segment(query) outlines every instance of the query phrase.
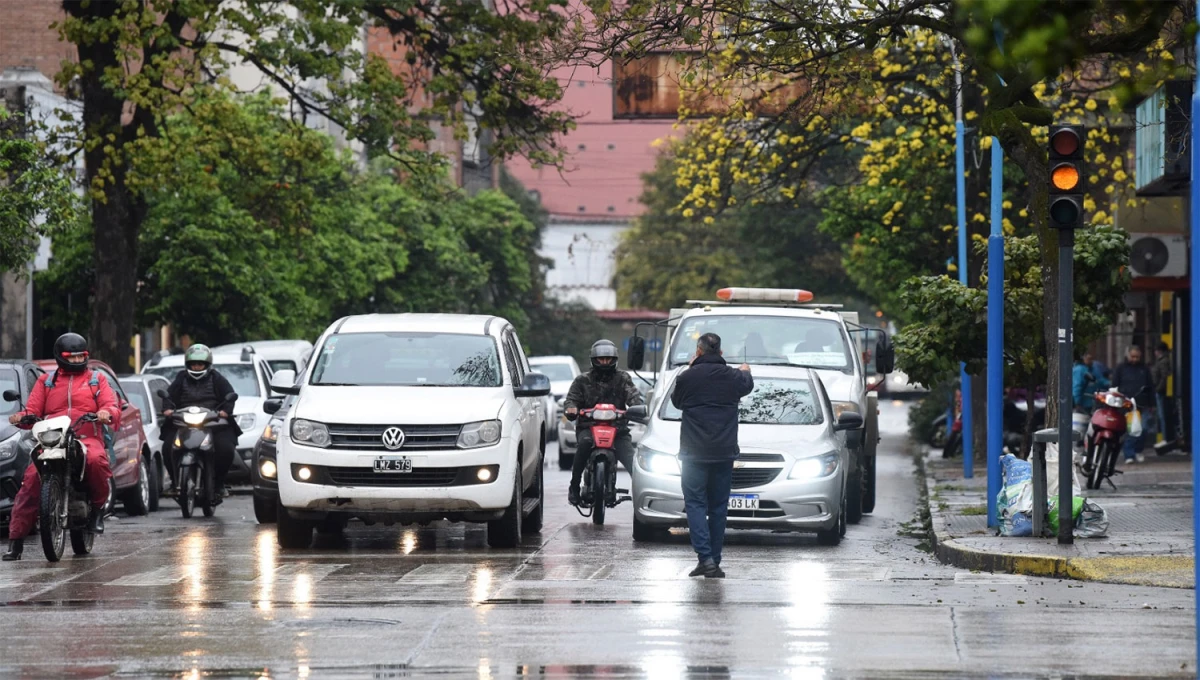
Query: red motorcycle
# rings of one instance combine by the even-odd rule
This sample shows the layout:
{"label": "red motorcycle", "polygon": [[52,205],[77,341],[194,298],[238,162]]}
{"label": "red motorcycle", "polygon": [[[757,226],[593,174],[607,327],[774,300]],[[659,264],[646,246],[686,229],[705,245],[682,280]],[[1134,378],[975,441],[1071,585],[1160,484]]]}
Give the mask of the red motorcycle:
{"label": "red motorcycle", "polygon": [[579,416],[591,419],[590,429],[594,444],[582,481],[580,508],[591,508],[591,515],[594,525],[604,524],[606,509],[631,499],[626,490],[616,488],[616,478],[618,459],[614,448],[618,434],[618,422],[623,418],[641,422],[646,418],[647,410],[645,406],[634,406],[624,412],[611,404],[597,404],[594,408],[579,410]]}
{"label": "red motorcycle", "polygon": [[1127,413],[1135,407],[1135,402],[1114,389],[1108,391],[1095,393],[1097,405],[1091,416],[1089,425],[1085,436],[1085,456],[1083,464],[1083,471],[1087,478],[1087,489],[1099,489],[1105,479],[1111,486],[1116,489],[1111,479],[1112,475],[1122,473],[1114,468],[1120,456],[1127,430]]}

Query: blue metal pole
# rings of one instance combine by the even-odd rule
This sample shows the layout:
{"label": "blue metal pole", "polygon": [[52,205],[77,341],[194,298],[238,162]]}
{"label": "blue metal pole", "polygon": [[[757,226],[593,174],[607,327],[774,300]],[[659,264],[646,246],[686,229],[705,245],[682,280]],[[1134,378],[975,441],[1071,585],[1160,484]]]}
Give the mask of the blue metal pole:
{"label": "blue metal pole", "polygon": [[[956,162],[958,237],[958,260],[957,264],[960,282],[964,285],[968,285],[968,269],[967,246],[968,242],[965,193],[965,128],[960,116],[956,123]],[[962,399],[962,422],[963,470],[964,478],[973,478],[974,463],[973,458],[973,432],[971,412],[971,391],[969,378],[964,362],[960,367],[960,380]]]}
{"label": "blue metal pole", "polygon": [[[1191,142],[1190,228],[1191,248],[1191,260],[1189,272],[1194,282],[1200,269],[1200,155],[1196,148],[1196,143],[1200,138],[1200,69],[1198,72],[1192,101]],[[1200,334],[1196,333],[1200,315],[1200,295],[1193,284],[1189,292],[1190,310],[1190,326],[1188,330],[1191,351],[1190,400],[1188,407],[1195,411],[1195,406],[1200,403]],[[1200,496],[1197,492],[1196,482],[1200,479],[1200,456],[1193,454],[1193,516],[1194,544],[1200,541]],[[1200,659],[1200,588],[1198,588],[1195,610],[1197,643],[1197,659]],[[1200,440],[1200,420],[1193,415],[1189,443],[1194,448]],[[1194,559],[1196,583],[1200,583],[1200,559]],[[1197,54],[1200,54],[1200,34],[1197,34]],[[1197,0],[1197,16],[1200,16],[1200,0]]]}
{"label": "blue metal pole", "polygon": [[1002,217],[1003,185],[1003,151],[998,138],[993,137],[991,144],[991,230],[988,243],[988,272],[987,407],[987,489],[988,527],[997,527],[997,497],[1000,491],[1000,459],[1003,443],[1003,425],[1004,363],[1003,359],[1004,309],[1003,291],[1005,274]]}

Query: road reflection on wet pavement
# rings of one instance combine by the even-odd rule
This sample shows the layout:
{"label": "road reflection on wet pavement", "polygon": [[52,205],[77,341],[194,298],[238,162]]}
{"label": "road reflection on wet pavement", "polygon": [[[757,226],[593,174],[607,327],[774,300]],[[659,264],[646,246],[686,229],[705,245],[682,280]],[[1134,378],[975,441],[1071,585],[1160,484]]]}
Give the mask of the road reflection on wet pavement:
{"label": "road reflection on wet pavement", "polygon": [[885,403],[878,510],[853,527],[839,547],[820,547],[810,535],[731,532],[726,545],[726,580],[688,579],[695,560],[684,532],[651,546],[632,542],[630,507],[621,505],[600,528],[564,504],[568,474],[548,467],[546,528],[514,550],[489,549],[483,526],[441,523],[426,527],[350,526],[345,536],[319,536],[311,551],[282,551],[271,525],[256,525],[248,497],[231,497],[212,519],[183,520],[169,500],[151,517],[113,519],[92,556],[47,564],[35,543],[27,547],[25,560],[0,566],[0,675],[64,677],[410,677],[426,675],[483,678],[524,676],[632,678],[833,677],[1018,677],[1065,673],[1077,676],[1194,674],[1193,592],[968,573],[942,566],[900,530],[917,514],[913,460],[904,452],[905,407]]}

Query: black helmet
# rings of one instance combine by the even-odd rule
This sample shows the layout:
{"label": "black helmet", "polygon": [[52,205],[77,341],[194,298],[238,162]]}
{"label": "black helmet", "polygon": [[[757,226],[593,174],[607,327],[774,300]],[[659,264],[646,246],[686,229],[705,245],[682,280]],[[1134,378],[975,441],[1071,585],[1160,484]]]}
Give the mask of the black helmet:
{"label": "black helmet", "polygon": [[[87,361],[89,357],[87,340],[79,334],[73,333],[62,334],[56,341],[53,349],[55,360],[61,372],[68,373],[83,373],[87,368]],[[84,362],[74,364],[68,361],[69,358],[81,354],[84,358]]]}
{"label": "black helmet", "polygon": [[590,360],[593,370],[603,373],[610,374],[615,373],[617,366],[618,351],[616,346],[613,342],[606,339],[602,339],[594,343],[591,348],[590,356]]}

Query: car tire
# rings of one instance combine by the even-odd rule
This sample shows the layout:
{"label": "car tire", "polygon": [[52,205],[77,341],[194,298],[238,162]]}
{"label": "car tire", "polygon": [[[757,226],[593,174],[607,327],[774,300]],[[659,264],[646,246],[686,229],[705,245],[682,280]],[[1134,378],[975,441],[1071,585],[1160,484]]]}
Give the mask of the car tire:
{"label": "car tire", "polygon": [[253,499],[253,505],[256,521],[260,524],[272,524],[277,522],[278,512],[277,499],[265,499],[255,496]]}
{"label": "car tire", "polygon": [[138,516],[147,515],[151,509],[154,484],[153,476],[148,460],[143,456],[139,456],[138,467],[139,476],[137,482],[133,488],[124,493],[122,501],[127,514],[131,516]]}
{"label": "car tire", "polygon": [[152,457],[151,467],[153,478],[149,510],[152,512],[159,512],[161,495],[163,489],[164,477],[164,470],[160,459],[156,457]]}
{"label": "car tire", "polygon": [[558,461],[559,469],[564,471],[571,470],[573,463],[574,454],[561,453],[558,454]]}
{"label": "car tire", "polygon": [[844,493],[841,508],[839,509],[837,521],[831,529],[818,531],[817,536],[818,544],[826,546],[835,546],[839,545],[844,534],[847,521],[846,520],[847,498]]}
{"label": "car tire", "polygon": [[313,538],[314,523],[307,520],[296,519],[290,516],[285,508],[277,505],[277,542],[281,548],[291,550],[303,550],[311,547]]}
{"label": "car tire", "polygon": [[633,521],[633,538],[635,542],[650,543],[657,542],[663,540],[669,532],[659,527],[654,526],[639,520],[635,513]]}
{"label": "car tire", "polygon": [[850,475],[846,482],[845,500],[844,504],[846,508],[845,519],[851,524],[858,524],[862,518],[862,498],[864,467],[863,453],[861,449],[855,456],[857,463],[854,468],[854,472]]}
{"label": "car tire", "polygon": [[[862,512],[870,514],[874,511],[876,502],[878,447],[879,437],[878,414],[873,414],[867,419],[866,430],[866,437],[864,443],[864,451],[868,454],[862,477]],[[869,404],[876,403],[869,400]]]}
{"label": "car tire", "polygon": [[487,525],[487,541],[489,546],[495,548],[513,548],[521,544],[522,532],[522,518],[523,500],[521,480],[521,470],[518,462],[514,477],[514,484],[511,502],[500,519],[489,521]]}
{"label": "car tire", "polygon": [[545,498],[544,497],[544,479],[543,464],[539,461],[536,474],[536,479],[532,489],[527,494],[526,498],[536,498],[538,502],[537,507],[527,516],[523,520],[523,525],[522,529],[524,534],[540,534],[543,527]]}

